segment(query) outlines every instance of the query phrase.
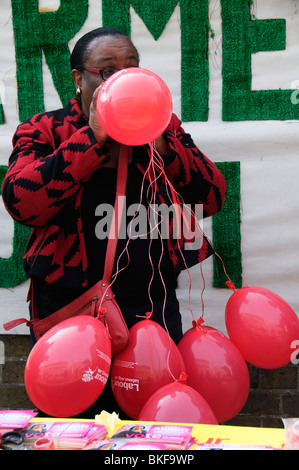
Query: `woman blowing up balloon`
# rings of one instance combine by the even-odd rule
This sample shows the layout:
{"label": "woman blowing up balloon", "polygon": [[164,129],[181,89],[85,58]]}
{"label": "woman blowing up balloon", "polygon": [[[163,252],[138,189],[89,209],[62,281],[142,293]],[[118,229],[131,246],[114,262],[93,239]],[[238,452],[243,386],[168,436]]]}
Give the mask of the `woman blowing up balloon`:
{"label": "woman blowing up balloon", "polygon": [[[99,28],[84,35],[76,44],[71,55],[71,72],[77,93],[64,108],[36,115],[19,125],[13,139],[13,148],[2,190],[2,195],[7,209],[15,220],[33,228],[24,256],[24,268],[32,283],[36,305],[40,318],[45,318],[77,297],[102,278],[107,241],[102,209],[114,204],[120,142],[105,130],[99,118],[98,100],[103,84],[117,72],[139,67],[139,54],[129,37],[114,28]],[[118,242],[114,275],[113,291],[129,328],[142,318],[148,311],[152,312],[152,320],[162,325],[177,344],[182,336],[181,317],[176,292],[177,278],[181,270],[200,262],[214,253],[205,236],[195,249],[184,250],[184,235],[177,236],[170,216],[167,236],[151,237],[152,227],[146,226],[142,236],[130,237],[130,230],[126,230]],[[177,116],[171,113],[169,122],[152,143],[132,145],[126,192],[126,206],[148,208],[154,203],[172,206],[172,194],[189,206],[202,205],[204,217],[211,216],[220,210],[224,202],[226,187],[225,180],[215,165],[200,152],[189,134],[185,133]],[[96,410],[116,411],[114,402],[109,406],[110,390]],[[134,214],[127,212],[126,227],[132,222]],[[95,229],[102,220],[102,232]],[[153,147],[156,162],[153,166]]]}

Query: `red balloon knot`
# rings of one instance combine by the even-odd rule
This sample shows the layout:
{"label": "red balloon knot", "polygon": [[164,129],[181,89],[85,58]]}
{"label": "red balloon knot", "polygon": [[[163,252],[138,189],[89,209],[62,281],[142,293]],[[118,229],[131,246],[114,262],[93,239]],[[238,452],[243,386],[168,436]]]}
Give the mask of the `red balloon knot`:
{"label": "red balloon knot", "polygon": [[102,307],[99,307],[98,312],[98,314],[99,316],[105,314],[106,312],[106,308]]}
{"label": "red balloon knot", "polygon": [[188,375],[184,372],[183,371],[180,375],[179,380],[178,378],[178,382],[182,383],[186,383],[187,379],[188,379]]}
{"label": "red balloon knot", "polygon": [[147,319],[150,319],[153,313],[152,312],[148,312],[145,314]]}
{"label": "red balloon knot", "polygon": [[226,284],[231,290],[236,291],[236,289],[232,281],[230,280],[229,279],[226,283]]}
{"label": "red balloon knot", "polygon": [[192,323],[193,328],[195,328],[199,326],[204,323],[205,319],[204,321],[203,317],[200,317],[197,321],[193,320]]}

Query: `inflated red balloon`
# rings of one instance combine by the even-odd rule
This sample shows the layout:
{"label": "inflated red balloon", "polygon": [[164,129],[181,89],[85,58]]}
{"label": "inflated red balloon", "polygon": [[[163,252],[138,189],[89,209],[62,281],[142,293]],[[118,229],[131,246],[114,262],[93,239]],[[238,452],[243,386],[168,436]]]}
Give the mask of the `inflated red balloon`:
{"label": "inflated red balloon", "polygon": [[138,418],[139,421],[149,421],[170,422],[200,424],[218,424],[217,420],[212,410],[206,401],[197,391],[180,381],[176,381],[157,390],[149,399],[143,407]]}
{"label": "inflated red balloon", "polygon": [[69,417],[81,413],[94,403],[101,393],[107,381],[110,370],[111,360],[111,341],[106,329],[102,323],[96,318],[88,316],[77,316],[61,322],[52,328],[41,337],[34,346],[28,357],[25,368],[25,386],[29,397],[36,407],[50,416],[61,417]]}
{"label": "inflated red balloon", "polygon": [[292,346],[299,337],[299,321],[298,317],[292,308],[278,295],[267,289],[253,286],[254,287],[245,287],[235,291],[226,304],[225,318],[227,331],[230,338],[240,351],[247,362],[257,367],[267,369],[272,369],[282,367],[290,362],[293,351]]}
{"label": "inflated red balloon", "polygon": [[176,345],[163,328],[158,324],[150,319],[146,319],[139,322],[132,326],[129,331],[130,335],[129,342],[125,350],[116,356],[112,364],[111,371],[111,382],[113,393],[118,404],[123,411],[130,417],[134,419],[138,417],[140,410],[148,399],[155,391],[179,377],[184,370],[184,363]]}
{"label": "inflated red balloon", "polygon": [[202,395],[211,407],[219,423],[223,423],[231,419],[239,413],[246,403],[250,389],[250,380],[248,368],[243,357],[235,345],[219,331],[211,327],[195,325],[194,327],[186,332],[178,345],[186,367],[186,373],[188,377],[186,383]]}
{"label": "inflated red balloon", "polygon": [[135,146],[145,144],[153,141],[162,134],[168,125],[172,114],[172,98],[169,89],[163,80],[155,74],[145,69],[132,67],[132,68],[124,69],[112,75],[102,86],[98,95],[97,104],[97,111],[100,122],[107,133],[111,137],[122,144]]}

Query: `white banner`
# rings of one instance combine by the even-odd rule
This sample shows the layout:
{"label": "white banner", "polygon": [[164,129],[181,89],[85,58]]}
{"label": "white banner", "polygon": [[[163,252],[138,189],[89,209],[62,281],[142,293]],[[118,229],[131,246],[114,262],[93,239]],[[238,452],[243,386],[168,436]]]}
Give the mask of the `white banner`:
{"label": "white banner", "polygon": [[[270,289],[285,299],[298,314],[299,310],[298,281],[299,277],[299,124],[297,120],[223,121],[222,70],[223,46],[221,5],[219,0],[210,0],[209,5],[209,22],[211,32],[209,42],[209,116],[206,122],[193,121],[183,123],[184,130],[190,132],[199,149],[215,162],[239,161],[241,169],[241,244],[244,281],[246,285],[254,285]],[[259,52],[251,56],[252,77],[251,90],[294,89],[299,86],[299,0],[255,0],[252,9],[253,19],[286,19],[286,46],[284,50]],[[166,82],[173,96],[174,112],[181,118],[181,38],[180,9],[177,4],[161,36],[155,41],[142,20],[131,6],[131,37],[141,56],[140,66],[151,70],[156,73]],[[0,165],[6,165],[11,151],[11,140],[19,120],[14,37],[11,4],[10,0],[2,0],[0,12],[0,60],[1,66],[0,91],[5,121],[0,127]],[[212,288],[213,267],[212,258],[202,264],[204,280],[199,266],[192,268],[192,308],[197,318],[204,314],[205,324],[225,331],[224,315],[226,302],[232,293],[229,289]],[[2,323],[20,317],[29,317],[26,301],[28,281],[15,287],[0,289],[0,333],[4,333]],[[1,203],[0,214],[0,258],[10,258],[12,252],[13,224]],[[102,2],[98,0],[89,0],[88,18],[81,29],[69,43],[70,50],[78,38],[88,31],[102,25]],[[192,319],[189,307],[189,274],[184,272],[179,279],[178,293],[184,320],[184,329],[190,328]],[[47,66],[43,63],[43,83],[46,110],[51,110],[62,106]],[[39,2],[40,8],[57,9],[61,3],[56,0],[44,0]],[[212,237],[211,220],[204,221],[204,230],[208,236]],[[10,333],[28,333],[27,327],[18,327]],[[202,290],[205,283],[203,294],[204,312],[202,308]],[[294,106],[299,106],[294,99]]]}

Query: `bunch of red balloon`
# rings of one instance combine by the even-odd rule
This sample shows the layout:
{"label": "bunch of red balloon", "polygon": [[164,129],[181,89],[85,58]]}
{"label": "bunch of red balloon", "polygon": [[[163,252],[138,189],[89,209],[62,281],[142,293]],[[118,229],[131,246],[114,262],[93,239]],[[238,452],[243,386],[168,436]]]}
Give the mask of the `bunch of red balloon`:
{"label": "bunch of red balloon", "polygon": [[215,329],[202,326],[199,320],[192,330],[187,331],[179,344],[179,349],[184,359],[188,376],[187,383],[199,392],[207,401],[213,410],[219,422],[226,422],[238,414],[246,403],[249,392],[250,384],[247,363],[260,368],[269,369],[279,368],[291,362],[293,352],[299,338],[299,319],[295,312],[281,297],[269,290],[259,287],[246,287],[236,290],[232,283],[228,281],[228,285],[234,292],[227,303],[225,313],[226,326],[229,339]]}
{"label": "bunch of red balloon", "polygon": [[116,357],[112,365],[111,372],[112,387],[114,395],[121,409],[134,419],[150,421],[183,422],[210,424],[222,423],[232,418],[243,408],[248,396],[250,383],[247,365],[241,354],[231,341],[217,330],[210,327],[205,327],[199,322],[191,329],[185,333],[177,347],[163,328],[153,321],[147,319],[136,324],[130,330],[130,340],[127,348]]}
{"label": "bunch of red balloon", "polygon": [[185,365],[181,353],[166,331],[157,323],[149,319],[141,320],[130,329],[130,338],[126,349],[117,355],[112,364],[111,371],[111,383],[114,396],[121,409],[129,416],[134,419],[151,421],[182,422],[212,424],[218,424],[215,415],[207,401],[194,389],[186,384],[185,372]]}
{"label": "bunch of red balloon", "polygon": [[[290,362],[294,345],[299,339],[299,321],[297,315],[285,301],[271,291],[256,287],[246,287],[234,292],[226,306],[226,324],[230,339],[214,328],[203,325],[201,319],[193,324],[193,328],[187,331],[177,346],[162,327],[148,318],[140,321],[130,329],[130,339],[126,348],[114,359],[111,369],[111,383],[114,396],[120,407],[130,418],[149,421],[185,422],[208,424],[224,423],[238,414],[245,404],[249,393],[250,383],[247,362],[262,368],[275,368],[284,366]],[[100,395],[107,381],[110,370],[111,356],[110,338],[105,327],[97,318],[79,316],[62,322],[44,335],[36,344],[29,355],[25,369],[25,385],[29,398],[41,410],[50,415],[62,417],[79,414],[93,404]]]}
{"label": "bunch of red balloon", "polygon": [[234,292],[226,306],[225,318],[229,338],[216,329],[203,325],[202,319],[194,323],[192,328],[185,333],[177,348],[163,328],[149,320],[142,321],[131,328],[129,345],[115,360],[111,368],[113,392],[120,407],[134,419],[153,421],[185,422],[213,424],[227,422],[237,415],[243,408],[247,400],[250,388],[250,381],[247,362],[258,367],[268,369],[281,367],[291,362],[292,352],[299,338],[299,320],[292,308],[280,297],[269,290],[257,287],[246,287],[236,291],[233,286]]}

